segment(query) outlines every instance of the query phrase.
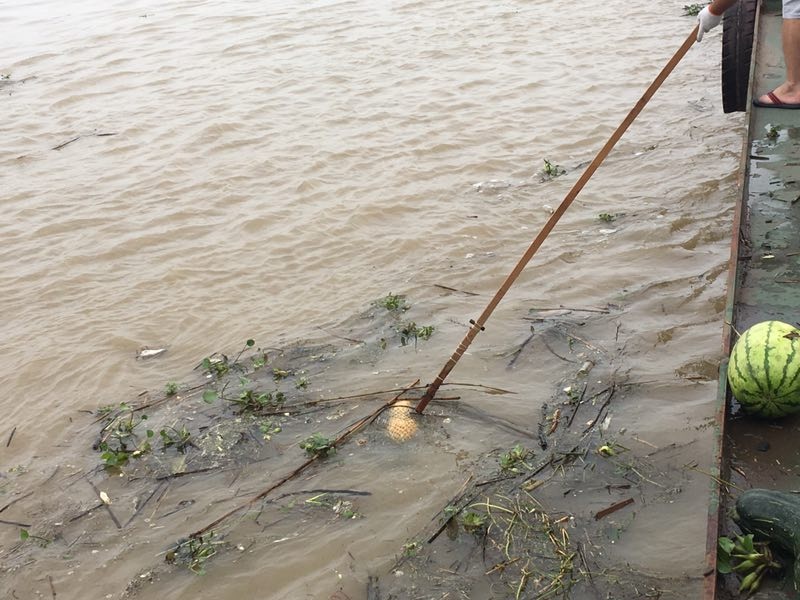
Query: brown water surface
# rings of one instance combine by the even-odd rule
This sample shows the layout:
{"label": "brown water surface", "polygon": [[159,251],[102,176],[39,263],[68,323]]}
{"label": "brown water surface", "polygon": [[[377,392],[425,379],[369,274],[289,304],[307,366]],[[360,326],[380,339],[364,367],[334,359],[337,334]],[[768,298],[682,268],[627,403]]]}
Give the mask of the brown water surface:
{"label": "brown water surface", "polygon": [[[0,333],[3,422],[0,437],[0,506],[17,499],[62,466],[58,476],[90,471],[100,463],[86,438],[90,410],[191,378],[198,360],[218,350],[234,354],[248,337],[267,347],[338,332],[337,327],[389,292],[407,294],[417,322],[436,326],[432,340],[397,350],[399,359],[332,369],[327,378],[311,382],[311,394],[335,396],[430,381],[545,220],[694,24],[681,14],[684,2],[610,1],[570,6],[551,0],[335,1],[81,1],[17,0],[0,4],[0,93]],[[722,324],[727,259],[743,118],[722,114],[719,92],[719,36],[716,31],[690,52],[566,215],[452,375],[454,379],[515,390],[516,396],[480,397],[481,408],[533,432],[542,402],[549,400],[566,365],[535,343],[513,370],[507,358],[531,333],[524,318],[532,307],[618,306],[611,327],[593,329],[593,344],[619,347],[619,376],[640,384],[612,406],[612,426],[643,451],[686,442],[673,464],[707,466]],[[310,540],[274,533],[280,560],[259,550],[220,564],[202,578],[183,573],[141,594],[163,598],[328,598],[337,591],[364,599],[367,574],[386,573],[408,537],[428,522],[463,482],[453,454],[408,451],[389,445],[377,460],[353,457],[347,487],[374,491],[360,508],[367,516],[348,528],[324,527]],[[60,599],[119,598],[132,578],[162,559],[165,543],[155,523],[136,522],[110,542],[45,553],[32,565],[17,565],[3,576],[2,597],[50,597],[52,584]],[[687,590],[700,589],[709,481],[697,471],[686,471],[682,489],[667,502],[639,506],[636,518],[609,550],[619,563],[664,577],[688,577]],[[201,522],[212,521],[230,497],[229,480],[190,480],[181,493],[199,500]],[[514,442],[487,437],[477,422],[458,426],[464,451],[477,456]],[[2,515],[18,522],[43,518],[60,500],[33,496]],[[19,543],[19,527],[1,525],[0,562]],[[565,167],[567,175],[541,183],[543,158]],[[140,347],[167,347],[165,355],[146,361],[135,359]],[[101,511],[86,526],[88,534],[108,526]],[[170,534],[189,533],[196,522],[174,522]],[[437,284],[478,294],[449,293]]]}

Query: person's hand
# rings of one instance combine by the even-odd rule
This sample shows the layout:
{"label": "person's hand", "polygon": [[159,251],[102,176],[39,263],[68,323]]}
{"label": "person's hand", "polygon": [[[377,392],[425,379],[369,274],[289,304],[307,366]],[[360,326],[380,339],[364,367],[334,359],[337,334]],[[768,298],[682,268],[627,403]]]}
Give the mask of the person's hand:
{"label": "person's hand", "polygon": [[723,16],[719,15],[716,15],[710,11],[709,7],[707,6],[700,11],[697,19],[699,26],[697,37],[698,42],[702,41],[704,34],[719,25]]}

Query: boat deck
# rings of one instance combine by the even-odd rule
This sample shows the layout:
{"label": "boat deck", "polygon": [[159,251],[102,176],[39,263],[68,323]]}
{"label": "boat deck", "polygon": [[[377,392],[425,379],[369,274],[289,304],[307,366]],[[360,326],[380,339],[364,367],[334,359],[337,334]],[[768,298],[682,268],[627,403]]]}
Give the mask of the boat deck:
{"label": "boat deck", "polygon": [[[748,116],[748,132],[743,151],[740,194],[735,216],[726,320],[733,327],[726,327],[724,342],[726,358],[736,338],[735,331],[741,332],[756,323],[767,320],[779,320],[798,325],[800,321],[800,111],[751,107]],[[762,421],[741,415],[726,388],[726,359],[721,366],[717,421],[719,430],[720,483],[715,481],[709,515],[708,557],[705,600],[739,598],[737,578],[715,574],[716,542],[719,535],[736,533],[737,529],[727,515],[740,491],[756,487],[783,490],[800,490],[800,416],[774,421]],[[763,1],[757,24],[751,79],[751,95],[760,95],[780,84],[784,77],[783,55],[781,49],[781,2]],[[791,584],[785,580],[768,582],[757,597],[779,599],[796,597]]]}

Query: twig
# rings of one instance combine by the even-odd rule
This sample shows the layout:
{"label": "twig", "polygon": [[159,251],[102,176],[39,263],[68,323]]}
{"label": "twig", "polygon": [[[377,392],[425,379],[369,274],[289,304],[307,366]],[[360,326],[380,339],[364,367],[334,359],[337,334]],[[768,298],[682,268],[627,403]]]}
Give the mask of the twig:
{"label": "twig", "polygon": [[735,489],[739,491],[744,491],[744,489],[729,481],[724,480],[716,476],[711,473],[705,471],[694,465],[684,465],[684,468],[695,471],[708,477],[709,477],[721,486]]}
{"label": "twig", "polygon": [[478,407],[465,403],[458,403],[458,411],[467,416],[473,416],[484,421],[491,421],[494,426],[506,429],[527,438],[535,439],[535,435],[531,432],[527,431],[500,417],[490,414]]}
{"label": "twig", "polygon": [[546,348],[555,356],[563,361],[571,363],[576,363],[577,361],[572,360],[561,355],[556,352],[555,351],[546,340],[542,340]]}
{"label": "twig", "polygon": [[615,392],[616,388],[616,384],[612,384],[611,388],[608,388],[609,394],[607,398],[601,406],[597,414],[591,423],[584,429],[583,433],[589,432],[596,424],[602,416],[604,411],[609,404]]}
{"label": "twig", "polygon": [[174,473],[163,475],[156,477],[156,481],[163,481],[186,476],[218,470],[216,467],[208,467],[194,470]]}
{"label": "twig", "polygon": [[[688,442],[682,444],[672,443],[666,446],[660,447],[652,446],[657,449],[645,455],[650,458],[664,451],[677,449],[686,447],[697,442],[699,440],[695,439]],[[645,442],[642,440],[638,440],[636,441]]]}
{"label": "twig", "polygon": [[476,293],[460,290],[439,284],[434,284],[434,288],[435,287],[448,291],[464,294],[468,296],[478,296],[481,295]]}
{"label": "twig", "polygon": [[56,592],[55,588],[53,583],[52,576],[48,574],[48,578],[49,586],[51,591],[52,597],[55,600],[57,595]]}
{"label": "twig", "polygon": [[533,330],[533,326],[531,326],[531,333],[515,352],[512,359],[507,366],[507,368],[512,368],[521,355],[523,351],[530,342],[534,337],[535,333]]}
{"label": "twig", "polygon": [[[475,476],[471,474],[463,484],[459,490],[450,500],[445,506],[454,506],[461,501],[470,483]],[[449,516],[432,535],[428,538],[427,543],[429,544],[435,541],[439,536],[447,527],[450,521],[457,515],[460,510]],[[436,514],[432,520],[438,516],[438,513]]]}
{"label": "twig", "polygon": [[509,566],[517,562],[522,558],[517,557],[516,558],[509,560],[504,561],[497,564],[493,567],[490,570],[486,571],[484,575],[490,575],[495,572],[499,570],[503,570]]}
{"label": "twig", "polygon": [[482,487],[503,481],[515,479],[518,475],[509,475],[507,476],[501,476],[484,481],[476,483],[474,487]]}
{"label": "twig", "polygon": [[85,510],[79,514],[73,517],[68,521],[71,523],[77,521],[77,520],[99,508],[105,504],[104,502],[101,502]]}
{"label": "twig", "polygon": [[560,306],[558,307],[540,307],[530,308],[528,312],[539,311],[566,310],[574,312],[585,312],[606,314],[610,314],[610,309],[590,308],[576,308]]}
{"label": "twig", "polygon": [[34,494],[33,490],[29,492],[12,500],[5,505],[1,508],[0,509],[0,513],[4,512],[6,510],[11,506],[17,502]]}
{"label": "twig", "polygon": [[[382,395],[394,394],[398,392],[397,388],[392,389],[376,391],[331,398],[324,398],[307,402],[306,405],[312,405],[325,402],[366,398]],[[444,383],[443,385],[448,386],[472,387],[482,389],[487,393],[493,395],[504,395],[509,394],[516,395],[516,392],[495,387],[479,384],[459,382]],[[404,391],[423,390],[428,387],[424,385],[420,386],[412,386]]]}
{"label": "twig", "polygon": [[582,406],[585,395],[588,388],[588,383],[585,383],[580,397],[577,403],[575,403],[574,408],[568,420],[567,425],[567,430],[571,427],[574,420],[581,406]]}
{"label": "twig", "polygon": [[359,496],[371,496],[372,492],[346,489],[334,489],[316,488],[318,489],[301,490],[294,492],[289,492],[282,494],[269,502],[275,502],[284,498],[294,496],[308,494],[333,494]]}
{"label": "twig", "polygon": [[338,335],[320,326],[317,326],[317,330],[318,329],[322,331],[335,338],[340,339],[351,342],[357,344],[366,344],[365,340],[360,340],[344,336]]}
{"label": "twig", "polygon": [[52,150],[59,150],[74,142],[78,140],[83,136],[79,135],[75,137],[52,148]]}
{"label": "twig", "polygon": [[527,570],[528,563],[526,563],[526,566],[521,569],[522,576],[518,585],[515,596],[515,600],[519,600],[521,594],[524,590],[527,584],[527,581],[532,572]]}
{"label": "twig", "polygon": [[596,588],[591,569],[588,565],[583,548],[583,544],[579,540],[576,545],[579,557],[580,557],[591,585],[596,597],[599,597],[599,593]]}
{"label": "twig", "polygon": [[512,391],[499,388],[480,384],[457,382],[452,382],[448,383],[443,383],[442,386],[451,386],[472,387],[481,389],[485,391],[490,394],[497,395],[502,395],[511,394],[516,396],[517,392]]}
{"label": "twig", "polygon": [[570,333],[566,333],[567,337],[581,343],[588,348],[602,354],[607,354],[606,350],[593,345],[585,340],[574,334]]}
{"label": "twig", "polygon": [[148,503],[159,490],[164,486],[169,484],[166,482],[160,482],[154,489],[144,502],[138,507],[134,513],[128,520],[125,524],[126,529],[131,523],[141,512]]}
{"label": "twig", "polygon": [[14,426],[8,438],[7,442],[5,446],[8,447],[10,446],[12,440],[17,429],[17,426]]}
{"label": "twig", "polygon": [[8,525],[17,526],[25,528],[29,528],[33,525],[14,521],[4,520],[0,520],[0,524],[4,524]]}
{"label": "twig", "polygon": [[[63,148],[72,143],[77,141],[83,137],[87,137],[88,136],[79,135],[52,148],[52,150],[59,150]],[[89,135],[88,137],[103,137],[112,136],[118,134],[115,132],[106,132],[102,133],[94,133]]]}
{"label": "twig", "polygon": [[628,498],[628,499],[618,502],[598,512],[594,516],[595,520],[599,520],[629,505],[634,503],[634,498]]}
{"label": "twig", "polygon": [[632,436],[632,440],[633,439],[638,442],[651,447],[657,450],[659,449],[659,447],[645,440],[641,439],[636,436]]}
{"label": "twig", "polygon": [[167,483],[164,487],[161,493],[158,497],[152,512],[151,513],[149,518],[152,520],[159,508],[162,502],[166,496],[172,483],[171,481],[167,481]]}

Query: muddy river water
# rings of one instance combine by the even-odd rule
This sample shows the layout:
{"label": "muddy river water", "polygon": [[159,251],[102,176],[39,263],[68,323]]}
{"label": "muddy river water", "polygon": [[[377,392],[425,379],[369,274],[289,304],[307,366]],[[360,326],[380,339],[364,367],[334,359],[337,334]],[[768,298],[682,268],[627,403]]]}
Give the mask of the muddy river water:
{"label": "muddy river water", "polygon": [[[326,338],[347,348],[354,318],[389,293],[406,295],[416,323],[435,326],[431,339],[402,347],[390,339],[383,358],[336,365],[306,383],[309,397],[333,397],[430,381],[559,201],[694,25],[680,2],[616,1],[570,4],[548,0],[372,1],[12,0],[0,2],[0,378],[3,390],[0,459],[0,530],[1,596],[9,598],[118,598],[162,559],[169,541],[189,533],[266,485],[275,473],[182,478],[138,515],[126,503],[143,503],[150,489],[126,497],[125,485],[100,469],[91,411],[197,380],[195,364],[216,351],[235,354],[248,337],[265,347]],[[606,544],[616,564],[669,580],[673,598],[695,597],[702,578],[713,406],[722,330],[726,272],[743,118],[721,113],[718,31],[693,48],[582,193],[452,375],[452,379],[516,392],[501,396],[460,394],[463,401],[532,434],[529,440],[494,436],[477,421],[452,422],[459,452],[387,443],[367,459],[351,448],[348,478],[335,487],[371,490],[352,523],[265,533],[241,522],[237,555],[209,565],[204,576],[178,570],[134,592],[146,598],[366,598],[367,577],[387,574],[409,537],[426,524],[463,483],[462,462],[522,442],[535,447],[536,422],[570,364],[553,345],[528,343],[512,366],[509,359],[530,336],[530,308],[613,308],[582,338],[594,347],[614,347],[613,376],[632,385],[610,405],[608,427],[632,453],[676,446],[670,459],[681,480],[669,499],[638,498],[621,534]],[[98,490],[109,494],[114,509],[136,518],[117,529],[101,507],[62,532],[59,527],[96,503]],[[299,433],[271,439],[277,453],[295,452]],[[20,528],[50,540],[44,547],[20,539]],[[567,171],[543,182],[545,160]],[[143,346],[167,351],[149,360],[136,359]],[[588,313],[557,313],[575,325]]]}

